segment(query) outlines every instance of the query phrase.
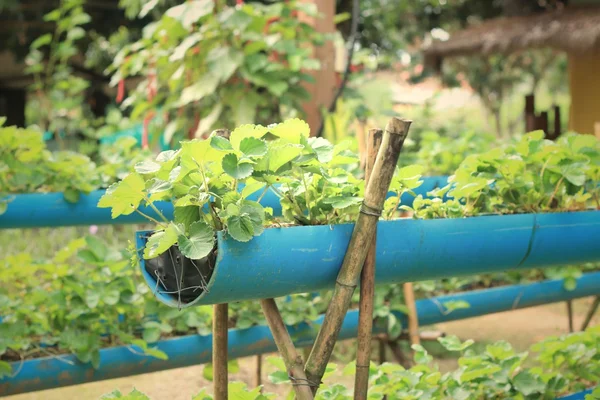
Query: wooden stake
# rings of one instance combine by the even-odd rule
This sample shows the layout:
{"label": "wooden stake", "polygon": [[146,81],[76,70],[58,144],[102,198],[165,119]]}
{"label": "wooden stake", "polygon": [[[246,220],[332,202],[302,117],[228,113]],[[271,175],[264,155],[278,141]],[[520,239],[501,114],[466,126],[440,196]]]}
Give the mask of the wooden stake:
{"label": "wooden stake", "polygon": [[413,287],[412,283],[408,282],[403,284],[403,289],[404,297],[408,311],[408,329],[410,340],[411,345],[416,344],[420,344],[419,326],[414,293]]}
{"label": "wooden stake", "polygon": [[568,323],[569,331],[570,333],[574,332],[573,315],[573,309],[572,302],[571,300],[567,300],[566,303],[567,309]]}
{"label": "wooden stake", "polygon": [[600,296],[596,296],[590,308],[587,313],[581,328],[581,331],[585,331],[587,328],[597,310],[600,305]]}
{"label": "wooden stake", "polygon": [[257,355],[255,358],[255,376],[254,385],[252,386],[256,387],[260,386],[262,383],[262,355]]}
{"label": "wooden stake", "polygon": [[274,299],[262,299],[261,306],[271,331],[280,354],[286,366],[288,374],[291,380],[298,400],[308,400],[313,399],[313,394],[311,390],[311,383],[307,379],[304,371],[302,358],[297,352],[285,325]]}
{"label": "wooden stake", "polygon": [[343,263],[337,278],[333,296],[305,367],[306,375],[311,382],[320,382],[332,353],[345,315],[350,305],[352,296],[360,278],[360,274],[369,248],[372,241],[380,214],[397,164],[398,158],[409,129],[411,121],[394,118],[386,125],[380,149],[371,174],[373,179],[369,179],[360,213],[357,219]]}
{"label": "wooden stake", "polygon": [[212,353],[213,365],[214,400],[228,400],[228,304],[217,304],[213,306],[213,355]]}
{"label": "wooden stake", "polygon": [[[376,253],[376,229],[366,257],[361,276],[359,308],[359,317],[357,343],[357,353],[355,383],[354,399],[367,399],[371,348],[374,300]],[[366,155],[365,180],[368,183],[374,163],[382,141],[383,131],[379,129],[371,129],[368,133]]]}

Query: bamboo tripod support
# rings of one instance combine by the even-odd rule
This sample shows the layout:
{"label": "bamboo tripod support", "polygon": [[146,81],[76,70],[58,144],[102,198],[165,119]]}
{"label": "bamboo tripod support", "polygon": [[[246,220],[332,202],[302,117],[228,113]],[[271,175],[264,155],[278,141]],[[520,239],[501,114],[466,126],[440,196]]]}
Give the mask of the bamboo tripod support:
{"label": "bamboo tripod support", "polygon": [[338,337],[344,317],[350,305],[353,293],[358,283],[367,252],[372,241],[377,224],[402,147],[412,121],[393,118],[386,126],[382,141],[381,147],[372,170],[372,177],[369,181],[366,188],[361,212],[357,219],[343,263],[337,278],[333,296],[328,308],[305,367],[306,376],[312,382],[320,382]]}
{"label": "bamboo tripod support", "polygon": [[212,352],[213,368],[214,396],[215,400],[228,400],[228,304],[217,304],[213,306],[213,314],[214,318],[213,325],[213,354]]}
{"label": "bamboo tripod support", "polygon": [[[358,400],[367,399],[371,348],[374,300],[376,255],[376,230],[362,270],[361,278],[359,308],[359,317],[357,341],[357,353],[355,383],[354,399]],[[365,183],[369,181],[374,163],[381,144],[383,131],[379,129],[373,129],[369,131],[367,139],[367,152],[365,172]]]}
{"label": "bamboo tripod support", "polygon": [[279,352],[286,366],[286,368],[296,394],[296,399],[301,400],[308,400],[313,399],[313,393],[311,389],[312,384],[306,377],[302,358],[298,353],[287,330],[274,299],[262,299],[261,306]]}

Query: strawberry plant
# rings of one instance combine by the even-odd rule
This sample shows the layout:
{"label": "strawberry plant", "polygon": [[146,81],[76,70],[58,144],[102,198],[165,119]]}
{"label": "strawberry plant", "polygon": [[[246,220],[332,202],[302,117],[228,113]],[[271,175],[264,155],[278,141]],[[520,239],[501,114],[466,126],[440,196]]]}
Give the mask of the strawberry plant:
{"label": "strawberry plant", "polygon": [[[532,347],[533,351],[547,343],[553,344],[532,361],[529,352],[517,353],[508,342],[502,341],[487,345],[483,351],[472,350],[473,340],[461,342],[455,335],[438,339],[440,343],[447,351],[460,354],[457,369],[444,373],[433,363],[433,359],[421,345],[413,345],[415,366],[407,369],[398,364],[386,363],[380,365],[370,364],[369,399],[543,399],[552,400],[564,394],[576,392],[600,383],[600,377],[587,372],[585,368],[571,369],[572,373],[563,374],[563,371],[553,368],[554,358],[565,361],[563,349],[570,348],[570,354],[580,361],[598,353],[598,326],[581,333],[566,335],[560,338],[550,338]],[[262,391],[261,387],[250,389],[242,382],[229,382],[230,396],[253,400],[276,399],[277,395]],[[344,385],[322,383],[314,399],[322,400],[344,400],[353,398],[353,391]],[[278,369],[269,375],[270,381],[275,384],[290,383],[289,377],[282,359],[271,357],[267,361]],[[102,399],[149,399],[142,393],[134,390],[127,395],[116,390]],[[355,372],[355,363],[349,363],[342,370],[343,375],[352,376]],[[193,399],[209,400],[214,398],[204,390]],[[338,369],[334,363],[328,365],[327,377]],[[596,389],[587,399],[595,399]]]}
{"label": "strawberry plant", "polygon": [[[493,149],[484,153],[468,156],[449,179],[450,185],[431,193],[438,198],[430,199],[416,198],[412,210],[417,218],[446,218],[470,216],[490,213],[501,214],[547,212],[584,210],[590,208],[600,208],[600,190],[598,186],[600,166],[600,142],[595,136],[570,134],[562,136],[556,143],[545,139],[543,132],[538,131],[526,135],[506,146]],[[440,199],[445,195],[452,198],[445,202]]]}

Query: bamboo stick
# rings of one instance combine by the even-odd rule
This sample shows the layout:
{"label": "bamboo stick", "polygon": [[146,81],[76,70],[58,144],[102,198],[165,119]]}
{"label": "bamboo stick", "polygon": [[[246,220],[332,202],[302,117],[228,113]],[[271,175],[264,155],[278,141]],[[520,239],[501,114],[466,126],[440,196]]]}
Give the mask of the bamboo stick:
{"label": "bamboo stick", "polygon": [[408,309],[408,330],[411,344],[420,344],[419,325],[414,293],[412,283],[408,282],[403,284],[403,290],[405,302]]}
{"label": "bamboo stick", "polygon": [[313,399],[313,394],[311,390],[311,383],[307,379],[304,371],[302,358],[297,352],[285,325],[274,299],[262,299],[261,306],[266,319],[271,331],[280,354],[286,366],[288,374],[292,381],[297,400],[308,400]]}
{"label": "bamboo stick", "polygon": [[371,174],[373,178],[368,182],[361,211],[355,225],[343,263],[337,278],[333,296],[305,367],[306,375],[311,382],[320,382],[332,353],[336,341],[345,315],[349,307],[353,293],[357,285],[366,255],[372,241],[375,230],[397,163],[399,154],[410,127],[411,121],[393,118],[386,126],[382,141],[381,147]]}
{"label": "bamboo stick", "polygon": [[567,309],[568,323],[569,333],[573,333],[574,332],[573,315],[573,309],[572,300],[567,300],[566,303]]}
{"label": "bamboo stick", "polygon": [[262,355],[257,355],[255,358],[255,372],[254,387],[258,387],[258,386],[262,385]]}
{"label": "bamboo stick", "polygon": [[[354,399],[361,400],[367,398],[371,349],[374,299],[376,254],[376,228],[362,271],[361,278],[359,308],[359,319],[357,341],[357,353],[355,383]],[[372,129],[368,131],[367,143],[365,177],[365,181],[368,183],[375,160],[380,147],[383,134],[383,131],[379,129]]]}
{"label": "bamboo stick", "polygon": [[586,316],[581,328],[581,331],[585,331],[590,323],[599,306],[600,306],[600,296],[596,296],[586,315]]}
{"label": "bamboo stick", "polygon": [[213,361],[214,400],[228,400],[228,304],[217,304],[213,306],[213,353],[212,355]]}

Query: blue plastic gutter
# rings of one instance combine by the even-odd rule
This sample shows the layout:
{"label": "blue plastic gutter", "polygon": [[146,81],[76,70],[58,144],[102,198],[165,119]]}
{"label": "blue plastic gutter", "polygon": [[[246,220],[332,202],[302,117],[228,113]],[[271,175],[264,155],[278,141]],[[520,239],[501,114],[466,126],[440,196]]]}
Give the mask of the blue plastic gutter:
{"label": "blue plastic gutter", "polygon": [[[583,212],[487,216],[459,219],[419,220],[407,219],[379,222],[378,229],[376,281],[380,283],[401,283],[512,270],[600,261],[600,211]],[[218,236],[218,256],[216,265],[206,291],[199,291],[199,297],[184,306],[226,303],[236,301],[279,297],[296,293],[316,292],[333,288],[353,229],[352,224],[329,226],[304,226],[268,229],[261,235],[246,243],[237,242],[221,232]],[[177,296],[154,292],[157,298],[169,306],[178,307]],[[145,269],[144,260],[140,260],[140,267],[148,285],[155,291],[157,282]],[[138,232],[137,243],[138,249],[144,246],[143,232]]]}
{"label": "blue plastic gutter", "polygon": [[[100,367],[96,370],[89,364],[80,363],[73,355],[42,358],[12,363],[13,371],[18,371],[13,378],[0,378],[0,395],[9,395],[97,381],[201,364],[211,362],[212,336],[190,335],[161,341],[154,345],[168,355],[168,361],[142,355],[135,347],[122,346],[100,350]],[[577,280],[577,284],[574,290],[568,291],[564,288],[562,279],[524,285],[510,286],[462,293],[430,299],[418,300],[416,304],[420,325],[427,325],[544,304],[563,301],[600,294],[600,272],[585,274]],[[267,326],[256,326],[243,330],[229,329],[229,355],[230,359],[275,352],[277,347]],[[297,347],[307,347],[311,345],[323,320],[322,316],[311,324],[304,323],[294,327],[289,327],[290,333]],[[351,310],[347,315],[342,326],[339,339],[344,340],[356,337],[358,322],[358,310]],[[458,300],[469,301],[470,308],[444,312],[444,303]],[[386,333],[382,324],[375,324],[374,333]],[[406,325],[406,320],[404,315],[396,311],[395,315]]]}
{"label": "blue plastic gutter", "polygon": [[[8,195],[9,202],[6,212],[0,216],[0,229],[50,227],[88,225],[121,224],[133,224],[148,223],[147,219],[137,213],[112,219],[110,208],[97,208],[98,201],[105,191],[98,190],[86,195],[81,195],[78,203],[70,203],[65,200],[62,193],[39,193]],[[426,196],[427,192],[439,187],[443,187],[447,182],[447,177],[443,176],[423,178],[423,183],[415,192]],[[263,198],[261,202],[264,206],[273,208],[274,215],[281,215],[281,206],[278,197],[270,190]],[[170,220],[173,216],[173,205],[168,202],[156,202],[157,208]],[[406,194],[402,198],[402,204],[412,206],[413,196]],[[140,210],[150,216],[157,218],[156,212],[149,208]],[[248,199],[255,200],[259,198],[260,192],[251,195]]]}

